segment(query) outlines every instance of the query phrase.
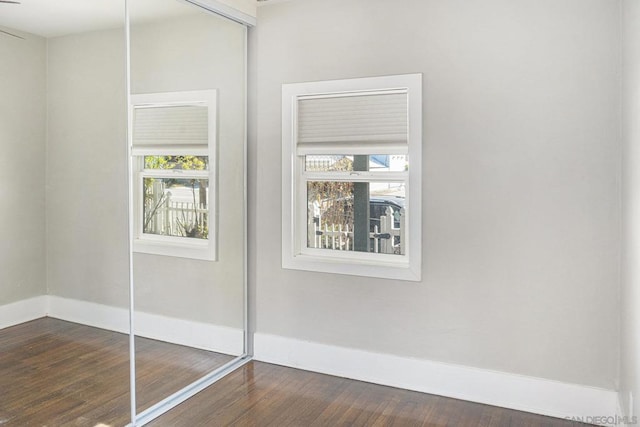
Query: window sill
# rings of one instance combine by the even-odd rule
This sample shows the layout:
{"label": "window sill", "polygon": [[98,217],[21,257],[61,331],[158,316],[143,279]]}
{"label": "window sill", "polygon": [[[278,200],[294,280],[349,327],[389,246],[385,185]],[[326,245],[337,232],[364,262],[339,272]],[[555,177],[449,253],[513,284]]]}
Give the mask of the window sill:
{"label": "window sill", "polygon": [[282,267],[285,269],[302,270],[316,272],[329,273],[398,280],[411,281],[421,281],[420,266],[411,266],[407,260],[403,260],[398,262],[382,262],[375,260],[362,260],[346,259],[333,256],[324,256],[301,254],[290,256],[283,254]]}
{"label": "window sill", "polygon": [[210,244],[183,244],[162,242],[140,239],[136,239],[133,243],[133,252],[139,253],[184,258],[211,261],[216,261],[216,255]]}

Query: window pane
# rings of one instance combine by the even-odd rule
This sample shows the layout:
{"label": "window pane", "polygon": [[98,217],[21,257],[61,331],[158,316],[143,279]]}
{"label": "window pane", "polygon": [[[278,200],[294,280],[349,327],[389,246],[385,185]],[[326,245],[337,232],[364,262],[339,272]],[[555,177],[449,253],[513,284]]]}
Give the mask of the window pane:
{"label": "window pane", "polygon": [[143,221],[143,232],[149,234],[204,239],[208,239],[208,179],[144,178],[143,183],[144,204]]}
{"label": "window pane", "polygon": [[366,163],[369,171],[382,171],[399,172],[408,170],[408,159],[407,155],[372,155],[364,156],[342,155],[307,155],[305,158],[305,170],[309,172],[330,172],[343,171],[366,170],[361,167],[354,167],[354,157],[368,157],[368,163]]}
{"label": "window pane", "polygon": [[182,170],[208,170],[209,166],[208,161],[208,156],[178,155],[172,156],[144,156],[144,169],[161,170],[167,170],[171,169]]}
{"label": "window pane", "polygon": [[312,248],[394,254],[404,254],[405,217],[405,188],[403,183],[379,182],[367,182],[363,183],[330,181],[309,181],[307,185],[307,247]]}

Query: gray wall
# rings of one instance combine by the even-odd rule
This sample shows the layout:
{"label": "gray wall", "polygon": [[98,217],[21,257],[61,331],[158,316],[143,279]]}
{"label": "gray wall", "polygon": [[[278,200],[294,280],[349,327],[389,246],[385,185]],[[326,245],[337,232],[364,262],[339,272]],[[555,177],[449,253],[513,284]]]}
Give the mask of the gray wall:
{"label": "gray wall", "polygon": [[[623,0],[623,87],[623,179],[622,183],[623,191],[623,225],[622,288],[621,301],[622,305],[621,370],[620,376],[621,380],[620,395],[627,414],[631,414],[632,408],[635,415],[640,415],[640,338],[640,241],[640,29],[640,3],[636,0]],[[634,396],[635,404],[630,401],[630,393]]]}
{"label": "gray wall", "polygon": [[[48,284],[51,295],[122,307],[128,306],[126,111],[124,30],[112,30],[54,38],[49,41],[48,77],[49,91],[49,139],[47,159],[48,245]],[[243,325],[243,209],[244,67],[244,30],[241,26],[211,15],[200,14],[196,17],[138,26],[132,30],[132,93],[140,93],[219,88],[219,229],[219,262],[210,262],[135,253],[136,310],[239,328]]]}
{"label": "gray wall", "polygon": [[29,34],[24,34],[26,41],[0,34],[0,132],[0,305],[45,294],[45,190],[46,96],[46,42],[43,38]]}
{"label": "gray wall", "polygon": [[[482,1],[454,0],[308,0],[268,4],[259,8],[259,25],[252,36],[257,42],[257,73],[253,72],[256,108],[250,148],[251,228],[253,234],[250,264],[257,309],[257,332],[372,351],[442,361],[606,388],[616,389],[619,348],[618,294],[620,239],[619,48],[619,3],[606,0],[496,0]],[[423,282],[417,283],[281,270],[280,90],[283,83],[417,72],[424,73]]]}
{"label": "gray wall", "polygon": [[127,205],[126,111],[124,29],[65,36],[49,40],[48,63],[47,229],[47,281],[50,295],[123,307],[128,306]]}
{"label": "gray wall", "polygon": [[218,216],[218,261],[214,262],[144,254],[136,254],[134,259],[136,291],[136,309],[143,311],[239,328],[243,328],[244,286],[244,227],[243,223],[245,104],[245,31],[243,27],[226,19],[208,14],[199,13],[192,17],[151,24],[134,25],[131,34],[131,89],[133,94],[206,89],[218,89],[218,186],[217,190]]}

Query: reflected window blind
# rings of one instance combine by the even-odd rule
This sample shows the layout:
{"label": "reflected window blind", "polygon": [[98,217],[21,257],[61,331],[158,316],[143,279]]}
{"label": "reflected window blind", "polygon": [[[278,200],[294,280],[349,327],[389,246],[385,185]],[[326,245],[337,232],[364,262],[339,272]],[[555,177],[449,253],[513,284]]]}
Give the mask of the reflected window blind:
{"label": "reflected window blind", "polygon": [[179,106],[138,107],[134,109],[133,118],[133,147],[137,148],[154,146],[159,147],[170,145],[181,145],[204,146],[208,145],[208,107],[204,105],[185,105]]}
{"label": "reflected window blind", "polygon": [[316,154],[404,154],[408,152],[408,95],[406,90],[395,90],[321,96],[297,97],[297,155]]}

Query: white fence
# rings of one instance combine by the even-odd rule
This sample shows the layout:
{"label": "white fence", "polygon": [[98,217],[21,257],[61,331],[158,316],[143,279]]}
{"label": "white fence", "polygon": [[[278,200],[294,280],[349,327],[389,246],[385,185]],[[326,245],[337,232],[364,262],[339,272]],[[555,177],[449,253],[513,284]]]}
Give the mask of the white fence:
{"label": "white fence", "polygon": [[158,183],[160,187],[153,193],[155,197],[150,204],[149,211],[145,210],[145,220],[144,229],[145,233],[170,236],[188,236],[196,227],[196,225],[205,226],[208,222],[208,208],[204,203],[176,202],[171,199],[171,191],[163,191],[162,183]]}
{"label": "white fence", "polygon": [[[380,217],[380,228],[376,225],[373,232],[369,232],[370,241],[373,245],[370,249],[373,253],[395,254],[405,255],[405,245],[404,230],[406,230],[405,223],[405,209],[403,208],[398,212],[400,221],[399,228],[394,228],[394,212],[391,207],[387,207],[385,214]],[[318,248],[350,251],[354,250],[354,231],[350,230],[348,225],[338,224],[319,226],[322,223],[320,215],[313,216],[308,214],[308,244],[310,248]]]}

